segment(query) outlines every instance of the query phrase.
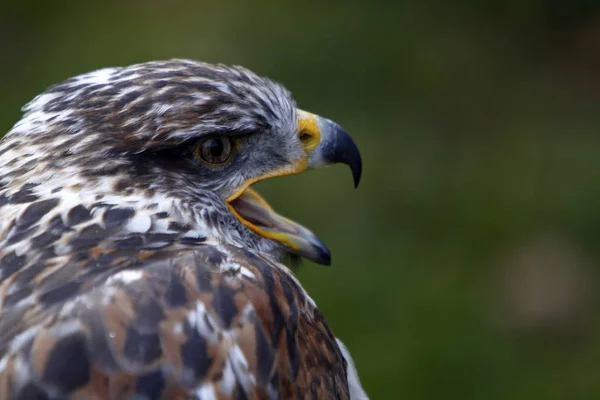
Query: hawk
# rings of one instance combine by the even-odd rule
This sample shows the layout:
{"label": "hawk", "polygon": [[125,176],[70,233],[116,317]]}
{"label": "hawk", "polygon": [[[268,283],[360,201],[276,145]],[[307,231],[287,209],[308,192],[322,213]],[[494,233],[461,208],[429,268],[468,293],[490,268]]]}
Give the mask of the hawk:
{"label": "hawk", "polygon": [[348,351],[332,332],[314,302],[282,261],[288,256],[305,258],[321,264],[330,264],[329,250],[310,230],[276,213],[250,185],[268,178],[289,175],[336,163],[350,166],[356,186],[361,176],[361,158],[356,145],[345,131],[332,121],[298,109],[289,92],[283,86],[241,67],[208,64],[187,60],[168,60],[100,70],[75,77],[50,87],[23,108],[24,116],[0,141],[0,399],[272,399],[276,398],[367,399]]}

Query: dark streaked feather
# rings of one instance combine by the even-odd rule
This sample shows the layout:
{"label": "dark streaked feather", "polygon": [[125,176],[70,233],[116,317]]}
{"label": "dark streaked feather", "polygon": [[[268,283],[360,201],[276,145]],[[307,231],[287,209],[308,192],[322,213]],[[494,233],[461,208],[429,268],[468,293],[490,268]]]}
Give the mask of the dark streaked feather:
{"label": "dark streaked feather", "polygon": [[3,316],[0,331],[0,341],[6,362],[3,369],[0,393],[16,397],[34,389],[55,396],[85,396],[100,398],[109,392],[113,398],[125,398],[152,392],[152,398],[185,398],[193,393],[214,393],[220,398],[306,398],[348,398],[344,360],[329,329],[320,314],[295,280],[280,266],[237,247],[200,245],[190,249],[174,244],[158,250],[136,250],[121,254],[125,261],[115,268],[74,280],[66,280],[54,289],[56,300],[41,300],[36,304]]}

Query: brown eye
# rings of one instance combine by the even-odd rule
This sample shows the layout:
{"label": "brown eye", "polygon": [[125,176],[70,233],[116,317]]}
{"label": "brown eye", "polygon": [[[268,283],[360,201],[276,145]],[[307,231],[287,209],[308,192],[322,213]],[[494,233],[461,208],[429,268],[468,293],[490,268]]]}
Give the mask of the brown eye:
{"label": "brown eye", "polygon": [[206,139],[198,145],[195,151],[196,156],[208,164],[222,164],[228,161],[232,152],[232,143],[230,138],[226,137],[216,137],[214,138]]}

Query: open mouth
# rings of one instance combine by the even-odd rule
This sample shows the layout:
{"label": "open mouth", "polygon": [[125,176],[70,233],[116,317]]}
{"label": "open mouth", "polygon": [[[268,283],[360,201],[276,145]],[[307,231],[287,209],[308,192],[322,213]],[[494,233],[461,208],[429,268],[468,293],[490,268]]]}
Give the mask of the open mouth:
{"label": "open mouth", "polygon": [[276,213],[270,205],[253,189],[247,188],[238,196],[227,203],[230,209],[238,219],[250,229],[261,236],[279,242],[291,253],[308,259],[319,264],[330,265],[331,261],[330,251],[320,239],[308,229],[297,223]]}
{"label": "open mouth", "polygon": [[257,181],[274,177],[300,173],[308,169],[322,168],[337,163],[342,163],[348,165],[352,172],[355,188],[360,180],[362,169],[362,163],[359,149],[346,131],[332,121],[298,109],[298,136],[306,152],[307,157],[297,161],[295,164],[282,169],[271,171],[260,177],[247,181],[241,189],[226,201],[230,210],[241,222],[258,235],[278,242],[290,253],[300,256],[319,264],[330,265],[331,261],[331,256],[330,252],[323,242],[311,231],[299,224],[276,213],[268,203],[255,191],[247,186]]}

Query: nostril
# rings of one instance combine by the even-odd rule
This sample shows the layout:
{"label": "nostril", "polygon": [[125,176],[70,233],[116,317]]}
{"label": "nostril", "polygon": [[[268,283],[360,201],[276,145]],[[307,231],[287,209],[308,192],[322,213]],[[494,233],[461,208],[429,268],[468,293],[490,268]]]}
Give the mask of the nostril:
{"label": "nostril", "polygon": [[318,137],[306,131],[301,131],[298,136],[304,148],[308,151],[312,150],[318,145],[319,139]]}
{"label": "nostril", "polygon": [[299,136],[301,142],[306,143],[311,140],[312,136],[306,132],[301,132]]}

